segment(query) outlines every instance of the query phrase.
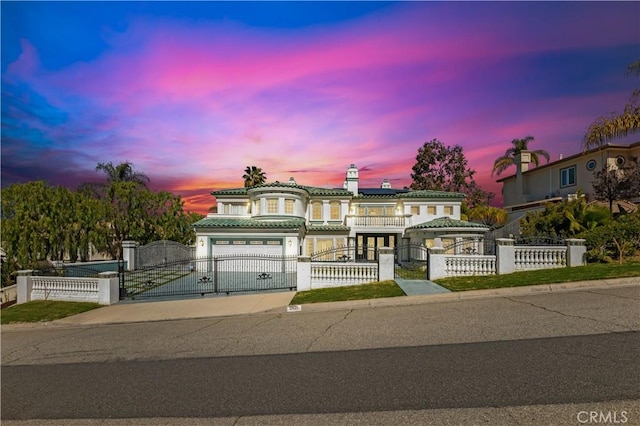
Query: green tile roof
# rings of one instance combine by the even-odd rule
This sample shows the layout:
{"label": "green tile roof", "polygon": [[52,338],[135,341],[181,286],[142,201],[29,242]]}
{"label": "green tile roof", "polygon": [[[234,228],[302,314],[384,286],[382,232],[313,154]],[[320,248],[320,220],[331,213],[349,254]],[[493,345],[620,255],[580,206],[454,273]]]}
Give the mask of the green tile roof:
{"label": "green tile roof", "polygon": [[421,190],[419,191],[411,191],[403,193],[397,194],[397,198],[457,198],[461,199],[466,197],[466,195],[462,193],[456,192],[439,191],[431,190]]}
{"label": "green tile roof", "polygon": [[262,220],[247,218],[231,218],[227,217],[219,218],[213,217],[211,218],[204,218],[194,223],[193,226],[199,228],[277,228],[298,229],[305,225],[305,220],[301,218],[296,218],[277,220]]}
{"label": "green tile roof", "polygon": [[455,228],[462,228],[484,230],[490,229],[486,226],[481,224],[460,220],[452,219],[448,217],[441,217],[436,219],[429,221],[413,226],[407,229],[432,229]]}
{"label": "green tile roof", "polygon": [[250,189],[263,188],[293,188],[303,190],[307,192],[311,195],[342,196],[348,197],[353,196],[351,192],[347,190],[338,188],[324,188],[308,186],[279,182],[274,182],[261,185],[254,186],[250,188],[235,188],[212,191],[211,194],[215,196],[224,195],[247,195],[247,191]]}
{"label": "green tile roof", "polygon": [[[349,197],[353,196],[352,192],[341,188],[326,188],[306,186],[284,182],[274,182],[255,186],[249,188],[235,188],[216,190],[210,193],[215,196],[246,195],[249,189],[260,188],[294,188],[306,191],[311,195],[318,196],[340,196]],[[398,199],[409,198],[414,199],[418,198],[423,199],[440,199],[444,198],[453,199],[461,199],[465,198],[465,194],[457,192],[438,191],[432,190],[408,191],[400,190],[396,193],[357,194],[354,198],[359,199]]]}

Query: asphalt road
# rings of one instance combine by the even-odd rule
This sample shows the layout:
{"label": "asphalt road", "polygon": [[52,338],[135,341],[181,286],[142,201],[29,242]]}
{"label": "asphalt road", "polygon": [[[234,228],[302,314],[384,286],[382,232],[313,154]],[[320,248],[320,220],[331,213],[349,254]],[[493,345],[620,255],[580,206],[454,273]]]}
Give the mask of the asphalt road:
{"label": "asphalt road", "polygon": [[[623,288],[385,308],[288,314],[277,313],[232,318],[89,327],[2,328],[2,420],[45,419],[239,418],[245,416],[345,413],[378,413],[525,406],[547,406],[557,404],[596,404],[620,407],[620,401],[640,401],[640,347],[639,288]],[[640,422],[637,411],[625,415]]]}

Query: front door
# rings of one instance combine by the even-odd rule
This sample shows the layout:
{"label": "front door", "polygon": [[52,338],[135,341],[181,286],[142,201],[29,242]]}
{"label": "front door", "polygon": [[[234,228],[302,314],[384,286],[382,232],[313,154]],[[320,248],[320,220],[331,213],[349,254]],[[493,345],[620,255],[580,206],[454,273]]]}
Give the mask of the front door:
{"label": "front door", "polygon": [[358,260],[377,261],[378,248],[385,247],[394,248],[397,240],[397,234],[358,234],[356,237],[356,256]]}

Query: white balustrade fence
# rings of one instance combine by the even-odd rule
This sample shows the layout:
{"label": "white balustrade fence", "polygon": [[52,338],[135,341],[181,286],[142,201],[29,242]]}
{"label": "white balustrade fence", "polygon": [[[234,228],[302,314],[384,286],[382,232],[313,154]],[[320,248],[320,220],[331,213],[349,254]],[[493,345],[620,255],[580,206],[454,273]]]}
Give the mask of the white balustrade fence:
{"label": "white balustrade fence", "polygon": [[563,246],[515,246],[514,254],[515,256],[515,270],[527,270],[546,269],[567,267],[567,247]]}
{"label": "white balustrade fence", "polygon": [[55,300],[78,301],[86,301],[97,302],[98,298],[98,278],[83,278],[61,277],[45,277],[37,276],[32,278],[33,285],[31,295],[31,300]]}
{"label": "white balustrade fence", "polygon": [[490,255],[445,255],[445,270],[446,276],[460,276],[483,275],[491,275],[496,273],[496,256]]}
{"label": "white balustrade fence", "polygon": [[496,239],[496,256],[481,255],[445,254],[443,248],[437,247],[430,249],[429,262],[430,279],[435,280],[441,278],[455,276],[506,274],[517,271],[581,266],[585,263],[584,257],[586,252],[586,247],[582,239],[566,239],[566,246],[514,246],[514,239]]}
{"label": "white balustrade fence", "polygon": [[378,280],[378,263],[343,263],[321,262],[313,262],[311,265],[311,288],[319,288],[361,284]]}
{"label": "white balustrade fence", "polygon": [[17,297],[17,303],[24,303],[33,300],[47,300],[92,302],[107,305],[117,303],[119,299],[119,281],[115,272],[102,272],[98,278],[31,276],[32,271],[19,271],[17,279],[18,292]]}
{"label": "white balustrade fence", "polygon": [[368,227],[405,227],[407,224],[407,217],[403,216],[347,216],[347,226]]}

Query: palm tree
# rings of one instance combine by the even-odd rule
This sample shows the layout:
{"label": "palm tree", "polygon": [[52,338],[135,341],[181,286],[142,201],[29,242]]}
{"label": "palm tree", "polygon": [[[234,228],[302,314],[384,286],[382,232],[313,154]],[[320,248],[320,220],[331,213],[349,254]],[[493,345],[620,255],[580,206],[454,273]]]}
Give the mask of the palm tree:
{"label": "palm tree", "polygon": [[[630,102],[626,105],[622,113],[615,112],[598,118],[588,127],[583,139],[583,150],[600,147],[612,140],[625,137],[630,134],[636,133],[640,131],[640,106],[638,103],[638,97],[640,97],[640,90],[635,90],[632,94]],[[640,58],[627,66],[627,75],[636,76],[640,77]]]}
{"label": "palm tree", "polygon": [[134,182],[146,187],[146,185],[150,180],[148,176],[143,173],[135,171],[132,163],[126,161],[115,166],[110,162],[108,163],[98,163],[96,170],[99,171],[103,171],[107,177],[107,183],[120,182]]}
{"label": "palm tree", "polygon": [[[515,157],[523,151],[529,151],[528,144],[534,141],[534,137],[528,136],[522,139],[515,139],[511,141],[512,147],[506,150],[504,155],[497,158],[494,163],[492,171],[492,177],[494,173],[499,175],[511,166],[515,164]],[[537,167],[539,164],[539,156],[544,157],[548,162],[550,158],[549,153],[544,150],[531,151],[531,160]]]}
{"label": "palm tree", "polygon": [[266,176],[262,169],[258,167],[254,166],[247,166],[245,170],[245,174],[243,175],[244,183],[244,187],[250,187],[264,184],[266,180]]}

